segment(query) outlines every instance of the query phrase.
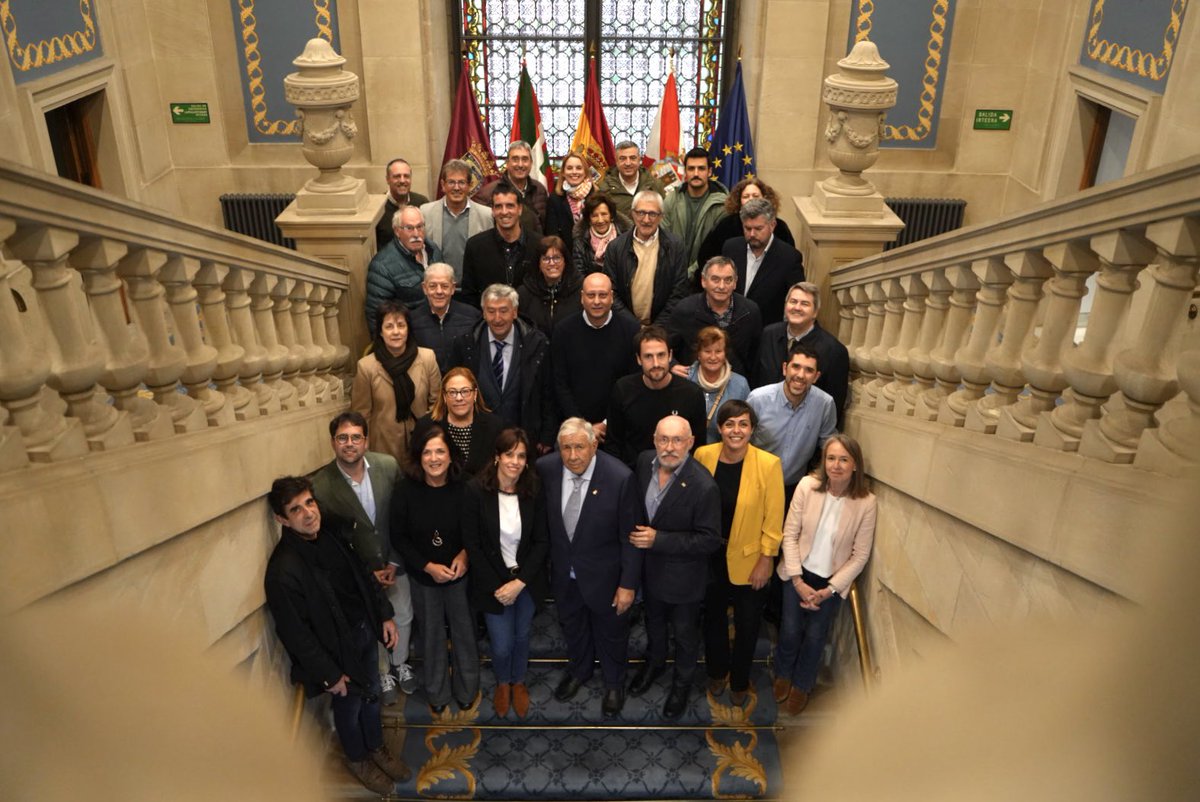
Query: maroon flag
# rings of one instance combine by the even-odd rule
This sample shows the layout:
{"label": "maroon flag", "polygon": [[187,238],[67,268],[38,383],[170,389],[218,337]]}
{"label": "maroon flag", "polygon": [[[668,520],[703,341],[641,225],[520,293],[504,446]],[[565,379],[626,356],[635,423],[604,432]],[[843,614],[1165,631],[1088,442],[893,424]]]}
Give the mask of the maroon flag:
{"label": "maroon flag", "polygon": [[[467,162],[471,170],[471,194],[483,184],[499,176],[499,172],[470,82],[468,61],[464,57],[442,164],[456,158]],[[437,198],[443,194],[439,183]]]}
{"label": "maroon flag", "polygon": [[593,56],[589,58],[589,64],[584,103],[577,123],[577,127],[570,151],[581,155],[598,175],[603,175],[607,169],[615,164],[615,155],[613,141],[601,104]]}

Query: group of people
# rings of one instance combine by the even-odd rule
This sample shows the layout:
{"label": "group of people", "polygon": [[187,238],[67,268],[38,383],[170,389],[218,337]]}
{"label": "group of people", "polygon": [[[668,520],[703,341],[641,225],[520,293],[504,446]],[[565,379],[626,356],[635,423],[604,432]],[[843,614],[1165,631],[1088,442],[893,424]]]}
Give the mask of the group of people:
{"label": "group of people", "polygon": [[[349,410],[330,422],[333,460],[309,480],[290,476],[276,482],[268,501],[285,530],[267,569],[267,597],[296,678],[312,693],[332,693],[335,723],[352,770],[367,787],[382,786],[408,770],[381,745],[378,705],[421,687],[434,713],[477,705],[481,689],[475,615],[485,621],[495,684],[489,691],[497,715],[527,716],[531,700],[525,682],[534,612],[551,597],[567,646],[567,665],[553,692],[558,701],[571,700],[600,667],[603,716],[618,716],[627,694],[642,695],[664,675],[672,645],[674,659],[663,716],[675,720],[686,708],[703,652],[708,692],[745,704],[763,614],[773,586],[782,599],[772,692],[784,712],[800,714],[816,681],[822,650],[837,607],[869,557],[876,513],[859,445],[841,431],[848,379],[847,349],[816,323],[820,288],[805,282],[798,252],[778,235],[775,192],[754,178],[728,192],[710,177],[709,155],[699,148],[686,154],[684,184],[664,197],[633,143],[618,144],[616,169],[594,181],[579,156],[568,156],[553,194],[529,177],[528,147],[513,142],[504,176],[469,199],[469,168],[452,160],[442,169],[442,199],[417,206],[410,179],[399,196],[388,165],[394,227],[368,270],[366,311],[374,346],[358,364]],[[641,601],[648,633],[645,658],[627,681],[630,610]],[[419,679],[407,661],[414,620],[423,652]]]}

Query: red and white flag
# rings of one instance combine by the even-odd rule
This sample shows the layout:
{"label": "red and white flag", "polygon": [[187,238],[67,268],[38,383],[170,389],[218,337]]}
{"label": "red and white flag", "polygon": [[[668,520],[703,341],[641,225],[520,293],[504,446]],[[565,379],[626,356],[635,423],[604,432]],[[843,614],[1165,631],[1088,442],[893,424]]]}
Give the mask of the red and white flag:
{"label": "red and white flag", "polygon": [[554,189],[554,174],[549,160],[539,105],[525,64],[523,61],[509,142],[523,141],[531,147],[533,165],[532,163],[531,175],[550,190]]}
{"label": "red and white flag", "polygon": [[643,165],[657,174],[663,170],[663,164],[656,169],[655,165],[664,161],[677,173],[680,154],[680,118],[676,78],[672,67],[665,84],[663,94],[646,146],[643,158]]}

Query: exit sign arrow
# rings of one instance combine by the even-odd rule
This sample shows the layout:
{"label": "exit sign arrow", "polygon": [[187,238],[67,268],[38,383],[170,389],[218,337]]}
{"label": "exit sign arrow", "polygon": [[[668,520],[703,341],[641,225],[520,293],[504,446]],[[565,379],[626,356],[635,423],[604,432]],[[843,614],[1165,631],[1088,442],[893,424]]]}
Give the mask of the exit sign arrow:
{"label": "exit sign arrow", "polygon": [[977,109],[975,112],[973,128],[977,130],[1010,130],[1013,111],[1006,109]]}

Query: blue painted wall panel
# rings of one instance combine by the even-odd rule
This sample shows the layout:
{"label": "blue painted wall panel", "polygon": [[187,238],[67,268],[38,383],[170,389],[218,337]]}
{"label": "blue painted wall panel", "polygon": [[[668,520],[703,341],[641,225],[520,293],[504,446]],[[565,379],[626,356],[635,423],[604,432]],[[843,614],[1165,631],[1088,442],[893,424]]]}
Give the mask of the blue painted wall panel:
{"label": "blue painted wall panel", "polygon": [[249,142],[262,143],[298,142],[295,108],[285,100],[283,83],[284,77],[297,70],[291,61],[301,54],[307,41],[319,37],[330,41],[335,50],[340,51],[336,17],[336,0],[230,0],[233,17],[235,44],[238,54],[239,82],[242,88]]}
{"label": "blue painted wall panel", "polygon": [[58,72],[100,57],[102,52],[94,0],[12,0],[0,8],[0,28],[4,33],[4,45],[15,82],[20,84]]}
{"label": "blue painted wall panel", "polygon": [[949,56],[956,0],[853,0],[847,53],[856,41],[867,39],[875,43],[890,66],[888,74],[899,83],[897,105],[887,114],[881,147],[923,149],[934,149]]}
{"label": "blue painted wall panel", "polygon": [[1080,64],[1159,93],[1164,91],[1176,48],[1180,29],[1189,4],[1187,0],[1092,0],[1081,47]]}

